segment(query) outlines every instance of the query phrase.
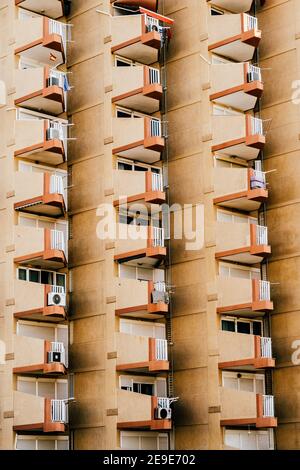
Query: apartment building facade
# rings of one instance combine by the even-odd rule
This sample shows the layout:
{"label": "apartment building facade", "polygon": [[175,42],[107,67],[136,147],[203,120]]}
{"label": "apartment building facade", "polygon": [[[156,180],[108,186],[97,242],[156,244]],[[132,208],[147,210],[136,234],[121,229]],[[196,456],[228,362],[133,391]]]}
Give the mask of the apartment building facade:
{"label": "apartment building facade", "polygon": [[[291,188],[290,177],[295,183],[298,115],[292,101],[291,84],[297,77],[297,22],[291,39],[289,24],[299,10],[295,2],[236,0],[123,0],[113,1],[1,0],[0,5],[0,79],[5,83],[5,99],[0,107],[0,169],[1,187],[0,196],[1,238],[0,337],[6,347],[0,369],[1,449],[200,449],[254,449],[297,448],[297,369],[292,356],[297,347],[297,293],[296,184]],[[189,236],[174,240],[175,221],[184,214],[184,204],[192,221],[202,212],[203,245],[187,249]],[[167,211],[172,204],[177,215]],[[291,240],[285,251],[283,240]],[[274,79],[274,70],[281,86]]]}

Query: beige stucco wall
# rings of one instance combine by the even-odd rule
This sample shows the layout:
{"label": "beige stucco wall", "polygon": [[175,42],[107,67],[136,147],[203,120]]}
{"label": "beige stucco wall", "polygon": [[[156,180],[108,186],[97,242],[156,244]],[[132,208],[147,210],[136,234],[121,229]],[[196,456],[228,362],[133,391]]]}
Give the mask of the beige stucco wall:
{"label": "beige stucco wall", "polygon": [[252,282],[251,280],[235,278],[229,278],[218,276],[217,279],[218,303],[218,307],[222,307],[248,303],[252,303]]}
{"label": "beige stucco wall", "polygon": [[127,145],[144,140],[144,128],[145,124],[143,118],[132,118],[134,119],[126,118],[113,118],[112,123],[114,143],[114,148],[116,148]]}
{"label": "beige stucco wall", "polygon": [[113,96],[115,97],[132,91],[138,89],[142,88],[144,85],[144,66],[136,66],[134,67],[113,67]]}
{"label": "beige stucco wall", "polygon": [[117,390],[118,406],[118,423],[136,421],[151,421],[151,396],[130,392],[123,390]]}
{"label": "beige stucco wall", "polygon": [[219,362],[225,362],[234,361],[253,358],[255,357],[254,344],[254,336],[245,334],[228,332],[226,331],[219,331],[219,354],[220,352]]}
{"label": "beige stucco wall", "polygon": [[44,357],[44,349],[45,341],[39,339],[22,336],[14,335],[14,367],[22,367],[34,365],[38,364],[42,364],[45,362]]}
{"label": "beige stucco wall", "polygon": [[37,423],[44,423],[44,410],[45,398],[15,391],[14,394],[14,425],[18,426]]}
{"label": "beige stucco wall", "polygon": [[117,364],[127,364],[141,362],[149,362],[149,338],[145,337],[132,335],[121,333],[116,333],[117,351],[118,356],[117,360]]}
{"label": "beige stucco wall", "polygon": [[111,27],[112,31],[112,40],[111,47],[113,47],[129,40],[141,36],[142,30],[142,20],[140,15],[127,16],[117,16],[112,19]]}
{"label": "beige stucco wall", "polygon": [[221,222],[217,222],[216,227],[216,238],[217,242],[216,247],[217,252],[231,250],[248,247],[250,246],[250,226],[246,223],[237,223]]}
{"label": "beige stucco wall", "polygon": [[118,199],[119,197],[136,195],[144,193],[146,189],[146,184],[145,173],[141,172],[128,171],[122,170],[114,170],[114,189],[115,199]]}
{"label": "beige stucco wall", "polygon": [[256,394],[251,392],[240,391],[229,389],[230,388],[221,387],[221,409],[222,407],[221,416],[222,419],[234,419],[253,418],[257,418]]}
{"label": "beige stucco wall", "polygon": [[212,122],[213,136],[212,145],[217,145],[233,140],[246,137],[246,121],[245,116],[241,115],[237,115],[235,116],[212,116]]}
{"label": "beige stucco wall", "polygon": [[12,296],[14,299],[14,311],[18,312],[36,309],[39,308],[44,307],[45,302],[44,297],[44,285],[19,280],[15,280],[13,284],[14,288],[12,293],[11,291]]}
{"label": "beige stucco wall", "polygon": [[15,187],[15,202],[20,202],[24,200],[44,195],[44,175],[41,173],[16,172],[15,172],[14,179],[15,177],[14,189]]}
{"label": "beige stucco wall", "polygon": [[131,251],[141,250],[145,250],[147,248],[148,238],[148,227],[142,226],[121,224],[117,224],[116,227],[117,238],[115,244],[115,254],[117,255],[124,254]]}
{"label": "beige stucco wall", "polygon": [[35,92],[43,90],[44,86],[44,67],[31,69],[21,70],[16,70],[15,75],[16,90],[16,94],[15,99],[20,98]]}
{"label": "beige stucco wall", "polygon": [[44,134],[44,120],[27,120],[29,121],[21,120],[16,120],[15,123],[15,149],[16,151],[35,145],[43,143],[45,139]]}
{"label": "beige stucco wall", "polygon": [[42,16],[38,18],[31,18],[24,20],[16,20],[15,26],[16,42],[15,47],[18,48],[25,46],[35,41],[43,38],[43,18]]}
{"label": "beige stucco wall", "polygon": [[45,248],[45,231],[44,229],[28,227],[24,226],[17,225],[15,228],[14,233],[15,253],[15,257],[20,257],[25,256],[36,253],[43,252]]}
{"label": "beige stucco wall", "polygon": [[[148,282],[144,281],[139,281],[130,279],[126,279],[116,278],[115,281],[116,303],[116,309],[128,308],[129,307],[148,304]],[[134,297],[131,295],[134,291]]]}
{"label": "beige stucco wall", "polygon": [[209,17],[209,26],[208,30],[209,34],[209,44],[213,44],[224,40],[237,35],[241,34],[241,15],[235,14],[236,15],[213,16]]}
{"label": "beige stucco wall", "polygon": [[230,63],[228,64],[213,64],[211,67],[211,84],[212,82],[211,94],[216,93],[238,86],[242,85],[245,81],[244,72],[244,63]]}
{"label": "beige stucco wall", "polygon": [[226,195],[244,191],[248,190],[248,170],[245,168],[214,168],[214,181],[215,197],[225,196]]}

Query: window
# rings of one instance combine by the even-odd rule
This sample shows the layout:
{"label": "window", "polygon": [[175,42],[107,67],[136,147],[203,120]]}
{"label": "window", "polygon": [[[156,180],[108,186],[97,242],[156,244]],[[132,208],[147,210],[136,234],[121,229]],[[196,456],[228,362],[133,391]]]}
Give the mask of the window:
{"label": "window", "polygon": [[228,263],[219,263],[219,272],[220,276],[225,277],[241,278],[246,279],[256,279],[260,280],[261,278],[260,269],[258,268],[251,268],[247,266],[241,266],[235,265]]}
{"label": "window", "polygon": [[68,327],[65,325],[55,325],[47,323],[28,322],[23,320],[17,322],[17,328],[16,332],[18,336],[22,336],[27,337],[39,339],[52,342],[60,342],[64,343],[65,348],[67,352],[68,346]]}
{"label": "window", "polygon": [[210,12],[211,16],[222,15],[226,14],[225,13],[224,11],[215,7],[211,7],[210,10]]}
{"label": "window", "polygon": [[146,377],[134,376],[120,376],[119,379],[120,389],[128,391],[148,395],[162,397],[167,397],[167,383],[165,378]]}
{"label": "window", "polygon": [[214,167],[219,168],[219,167],[228,168],[247,168],[248,166],[247,162],[235,157],[226,156],[222,155],[214,155]]}
{"label": "window", "polygon": [[63,287],[66,291],[66,274],[49,271],[30,268],[25,268],[17,268],[17,279],[24,281],[33,282],[48,285],[58,286]]}
{"label": "window", "polygon": [[229,108],[214,104],[213,107],[213,115],[216,116],[229,116],[238,115],[242,116],[245,114]]}
{"label": "window", "polygon": [[116,55],[114,55],[114,62],[115,66],[119,67],[134,66],[140,65],[143,66],[143,64],[139,62],[126,58]]}
{"label": "window", "polygon": [[225,429],[224,442],[227,449],[254,450],[274,450],[274,438],[273,429],[259,431],[255,429],[244,430],[239,430]]}
{"label": "window", "polygon": [[222,385],[224,388],[228,388],[241,391],[252,392],[256,394],[265,394],[265,379],[263,374],[257,374],[234,372],[228,372],[226,371],[222,373]]}
{"label": "window", "polygon": [[120,332],[123,333],[134,335],[154,338],[159,339],[166,339],[166,331],[165,324],[151,322],[143,321],[138,321],[127,319],[120,319]]}
{"label": "window", "polygon": [[231,317],[222,317],[221,322],[221,330],[225,331],[248,334],[263,336],[263,320],[254,319],[256,320],[248,319],[244,319],[239,318],[239,319]]}
{"label": "window", "polygon": [[257,218],[247,216],[239,215],[238,214],[227,211],[219,210],[218,208],[217,213],[217,221],[219,222],[234,223],[257,224],[258,224],[258,222]]}
{"label": "window", "polygon": [[16,435],[16,450],[69,450],[69,440],[67,436],[45,436],[23,435]]}
{"label": "window", "polygon": [[121,431],[120,436],[120,445],[121,449],[128,450],[169,450],[168,438],[168,434],[166,433],[139,432],[135,431]]}
{"label": "window", "polygon": [[116,107],[116,117],[119,118],[139,118],[150,117],[146,115],[141,113],[140,113],[127,109],[126,108]]}
{"label": "window", "polygon": [[17,391],[30,394],[41,397],[53,399],[63,400],[68,399],[68,381],[63,379],[50,379],[27,377],[17,377]]}
{"label": "window", "polygon": [[165,278],[165,273],[163,269],[159,269],[143,268],[137,266],[133,266],[121,264],[119,264],[119,277],[122,278],[141,280],[148,281],[160,282],[164,282]]}
{"label": "window", "polygon": [[117,162],[117,166],[118,170],[135,171],[139,171],[143,172],[151,170],[151,172],[158,174],[161,173],[161,169],[157,167],[155,167],[148,165],[139,163],[137,164],[133,162],[127,161],[121,161],[121,160]]}
{"label": "window", "polygon": [[64,181],[65,185],[64,183],[65,189],[67,186],[67,179],[68,175],[67,171],[55,169],[55,168],[31,163],[22,161],[19,161],[18,168],[19,172],[34,173],[40,173],[44,174],[45,172],[63,177]]}
{"label": "window", "polygon": [[212,54],[211,59],[212,66],[213,65],[220,65],[230,63],[232,63],[233,62],[228,59],[214,54]]}

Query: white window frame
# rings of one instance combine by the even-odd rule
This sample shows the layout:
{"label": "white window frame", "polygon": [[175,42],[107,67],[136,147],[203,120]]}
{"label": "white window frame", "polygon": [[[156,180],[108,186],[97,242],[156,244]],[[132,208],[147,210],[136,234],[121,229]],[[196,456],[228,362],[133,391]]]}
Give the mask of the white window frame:
{"label": "white window frame", "polygon": [[[140,118],[149,118],[149,115],[132,110],[128,108],[126,108],[118,105],[116,106],[115,107],[115,116],[118,117],[117,115],[118,111],[125,113],[129,115],[131,119]],[[150,118],[160,120],[157,118]],[[122,119],[121,117],[120,119]]]}
{"label": "white window frame", "polygon": [[[226,10],[223,9],[219,7],[211,6],[210,7],[210,15],[213,16],[219,16],[224,15],[226,14]],[[215,11],[219,13],[219,15],[212,15],[211,11]]]}
{"label": "white window frame", "polygon": [[68,448],[70,448],[70,443],[69,436],[62,436],[42,435],[36,435],[38,436],[30,435],[22,435],[16,434],[15,439],[15,445],[14,447],[16,451],[17,449],[18,451],[17,446],[18,441],[35,441],[35,450],[38,450],[38,441],[47,441],[52,440],[50,441],[55,441],[55,450],[58,450],[58,441],[64,441],[68,442]]}
{"label": "white window frame", "polygon": [[221,318],[220,326],[221,330],[226,332],[226,330],[222,330],[222,320],[227,321],[234,323],[235,329],[235,331],[231,333],[236,333],[240,334],[237,330],[237,324],[238,322],[249,323],[250,325],[250,334],[254,336],[253,329],[253,322],[259,322],[261,325],[262,336],[264,336],[264,327],[263,320],[262,320],[258,318],[249,319],[251,318],[238,317],[240,318],[230,316],[223,315]]}
{"label": "white window frame", "polygon": [[16,334],[17,336],[21,336],[20,331],[20,325],[30,326],[46,328],[50,328],[54,330],[54,342],[58,342],[59,341],[58,334],[58,330],[61,329],[68,330],[68,326],[66,325],[52,324],[40,322],[36,322],[23,320],[19,320],[17,321],[16,330]]}
{"label": "white window frame", "polygon": [[40,222],[46,222],[50,223],[54,227],[50,229],[53,230],[60,230],[58,227],[62,225],[66,227],[66,239],[68,239],[68,222],[64,219],[57,219],[41,216],[37,216],[33,214],[19,212],[18,217],[18,225],[22,225],[20,222],[21,219],[27,219],[34,220],[35,222],[35,227],[32,226],[32,228],[40,229],[39,225]]}
{"label": "white window frame", "polygon": [[231,217],[231,218],[230,222],[228,219],[228,223],[244,223],[240,221],[242,220],[240,219],[246,219],[248,225],[252,225],[253,224],[258,225],[258,219],[255,217],[234,212],[222,208],[218,208],[217,211],[217,222],[221,222],[223,221],[219,220],[219,215],[222,214],[226,214],[226,216]]}
{"label": "white window frame", "polygon": [[[142,282],[148,282],[147,280],[141,279],[137,276],[139,276],[138,271],[140,269],[139,266],[129,266],[133,269],[135,269],[135,273],[136,275],[135,280]],[[128,278],[122,276],[121,273],[122,268],[122,264],[118,264],[118,276],[119,278],[128,279]],[[157,269],[149,268],[149,272],[150,271],[152,271],[153,275],[152,277],[152,281],[155,282],[155,271],[163,271],[164,273],[164,270],[160,269],[161,270]],[[148,268],[142,267],[142,269],[148,269]],[[162,282],[164,282],[163,280]]]}
{"label": "white window frame", "polygon": [[[27,161],[19,160],[18,163],[18,171],[24,173],[34,173],[33,168],[36,168],[43,171],[40,172],[47,172],[51,174],[60,176],[63,178],[67,178],[69,173],[65,170],[55,168],[42,165]],[[25,171],[21,169],[28,166],[29,171]]]}
{"label": "white window frame", "polygon": [[132,393],[140,393],[138,392],[133,392],[133,384],[144,384],[153,385],[153,391],[154,395],[152,396],[157,396],[157,382],[160,381],[164,381],[166,384],[166,390],[167,388],[166,378],[153,377],[149,376],[140,376],[124,375],[120,375],[119,378],[119,388],[122,389],[122,381],[123,379],[127,381],[130,385],[128,387]]}
{"label": "white window frame", "polygon": [[[57,274],[63,276],[64,276],[65,282],[65,291],[66,293],[67,285],[67,275],[64,273],[43,269],[34,268],[22,266],[20,266],[16,268],[16,276],[17,280],[25,282],[27,282],[35,284],[45,285],[47,284],[42,284],[41,282],[37,283],[32,281],[29,281],[29,271],[37,271],[41,273],[41,271],[44,271],[49,272],[53,275],[53,279],[54,283],[53,286],[57,286],[56,281],[56,276]],[[26,272],[26,280],[19,279],[19,270],[27,271]]]}
{"label": "white window frame", "polygon": [[28,382],[35,383],[35,394],[32,396],[40,397],[38,394],[38,387],[39,383],[54,383],[55,385],[55,397],[52,399],[58,399],[58,385],[59,383],[63,383],[67,385],[67,395],[65,399],[67,400],[68,398],[68,380],[66,379],[56,379],[36,377],[18,376],[17,377],[17,391],[18,389],[18,382],[22,381],[24,382]]}
{"label": "white window frame", "polygon": [[168,445],[169,448],[169,438],[167,433],[144,432],[132,431],[120,431],[120,447],[121,449],[125,449],[122,445],[123,439],[127,437],[134,437],[139,439],[139,448],[135,450],[143,450],[142,445],[141,447],[142,438],[145,437],[157,438],[157,449],[155,450],[162,450],[159,446],[159,438],[163,438],[167,439]]}
{"label": "white window frame", "polygon": [[[130,319],[120,318],[120,332],[126,334],[130,334],[136,336],[142,336],[148,338],[150,338],[161,339],[156,337],[155,330],[156,328],[160,328],[164,329],[164,338],[160,338],[162,339],[166,339],[166,325],[163,323],[157,323],[155,322]],[[133,327],[133,325],[146,325],[152,327],[152,333],[150,336],[146,336],[132,332],[132,329],[130,333],[124,332],[122,332],[121,329],[122,323],[123,325],[128,324]]]}
{"label": "white window frame", "polygon": [[224,162],[226,163],[228,168],[248,168],[248,162],[237,157],[232,157],[223,155],[216,153],[215,153],[213,157],[214,161],[214,168],[218,167],[218,163],[219,161]]}
{"label": "white window frame", "polygon": [[[263,389],[265,394],[265,376],[264,374],[254,373],[247,373],[236,371],[222,371],[222,387],[226,388],[225,387],[224,380],[226,378],[232,378],[237,379],[237,382],[238,386],[237,390],[243,392],[243,390],[240,390],[240,380],[243,379],[252,379],[254,383],[254,391],[248,393],[252,393],[257,394],[256,387],[256,382],[255,378],[258,377],[260,378],[258,379],[263,381]],[[237,377],[239,375],[242,377]]]}
{"label": "white window frame", "polygon": [[[245,116],[245,113],[241,112],[230,107],[223,106],[219,104],[213,103],[212,106],[212,115],[215,116]],[[215,111],[221,111],[221,113],[215,113]]]}
{"label": "white window frame", "polygon": [[[116,164],[118,172],[119,171],[135,171],[134,167],[137,166],[142,167],[148,170],[152,171],[152,169],[158,170],[159,174],[163,173],[162,172],[162,168],[154,165],[150,165],[145,163],[139,163],[138,161],[122,159],[123,158],[118,158]],[[122,163],[132,167],[131,170],[119,170],[118,165],[120,163]]]}
{"label": "white window frame", "polygon": [[224,434],[223,441],[225,446],[227,446],[226,441],[225,443],[226,436],[226,432],[230,432],[231,434],[235,434],[239,435],[239,440],[240,444],[238,448],[235,449],[241,449],[241,441],[240,437],[241,433],[247,433],[252,432],[250,433],[255,433],[256,437],[256,450],[263,450],[258,448],[258,436],[260,435],[264,435],[268,434],[269,440],[270,445],[269,450],[274,450],[274,433],[273,429],[264,430],[252,429],[247,430],[245,429],[228,429],[224,428]]}
{"label": "white window frame", "polygon": [[[223,277],[228,277],[236,279],[239,279],[230,275],[232,269],[239,269],[244,271],[248,271],[250,273],[259,273],[261,276],[260,269],[258,268],[254,268],[250,266],[240,265],[238,265],[230,263],[223,262],[219,262],[219,275],[221,275]],[[221,268],[228,268],[229,270],[229,276],[225,276],[221,274]],[[249,275],[249,279],[252,279],[251,276],[252,275]]]}
{"label": "white window frame", "polygon": [[132,67],[137,66],[143,66],[145,65],[137,61],[120,56],[116,54],[114,54],[114,66],[117,67],[117,61],[121,61],[125,63],[126,63]]}

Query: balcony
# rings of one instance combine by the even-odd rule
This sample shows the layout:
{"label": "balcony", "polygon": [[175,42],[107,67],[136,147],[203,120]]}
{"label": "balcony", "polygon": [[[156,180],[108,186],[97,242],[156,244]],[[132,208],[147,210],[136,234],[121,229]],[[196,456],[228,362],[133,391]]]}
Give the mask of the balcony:
{"label": "balcony", "polygon": [[233,13],[239,13],[246,12],[250,10],[253,2],[253,0],[207,0],[209,4],[213,4],[213,5],[218,7],[229,11]]}
{"label": "balcony", "polygon": [[18,432],[23,431],[40,431],[46,433],[54,433],[65,432],[68,419],[68,412],[67,405],[64,400],[54,400],[16,391],[14,393],[14,420],[13,429]]}
{"label": "balcony", "polygon": [[161,120],[146,117],[144,118],[113,118],[113,154],[117,155],[149,164],[155,163],[160,160],[161,154],[165,146],[165,141],[163,136]]}
{"label": "balcony", "polygon": [[66,374],[66,358],[64,345],[63,343],[51,342],[39,339],[23,336],[14,335],[14,365],[13,372],[17,374],[38,375],[62,375]]}
{"label": "balcony", "polygon": [[212,147],[212,151],[228,156],[238,157],[247,160],[253,160],[257,158],[260,152],[265,147],[265,141],[263,121],[261,119],[255,118],[249,115],[231,115],[229,116],[212,116],[213,136]]}
{"label": "balcony", "polygon": [[256,264],[262,262],[265,257],[271,254],[271,248],[268,244],[268,231],[267,227],[253,224],[241,223],[217,222],[216,232],[217,234],[216,259],[248,264]]}
{"label": "balcony", "polygon": [[258,22],[256,18],[244,13],[230,15],[230,14],[211,16],[209,20],[209,51],[228,58],[238,62],[245,62],[252,59],[255,51],[259,44],[261,39],[261,32],[258,28]]}
{"label": "balcony", "polygon": [[170,370],[169,369],[168,354],[168,345],[166,340],[145,337],[121,333],[117,333],[117,371],[126,371],[146,373],[156,373]]}
{"label": "balcony", "polygon": [[42,14],[48,17],[56,19],[62,17],[64,14],[64,6],[65,0],[15,0],[15,5],[26,9],[27,10],[32,11],[39,14]]}
{"label": "balcony", "polygon": [[159,398],[154,396],[150,396],[119,389],[117,395],[118,407],[118,429],[139,429],[162,430],[170,430],[172,427],[172,423],[171,419],[158,419],[158,408],[170,409],[170,400],[167,398]]}
{"label": "balcony", "polygon": [[65,73],[56,70],[52,70],[48,67],[41,67],[37,68],[31,68],[15,71],[16,83],[16,89],[15,104],[25,108],[42,112],[52,115],[57,115],[66,111],[66,92],[69,88],[67,77]]}
{"label": "balcony", "polygon": [[69,40],[69,25],[48,18],[44,16],[16,20],[16,43],[15,54],[28,59],[32,59],[42,64],[56,66],[66,62],[67,41]]}
{"label": "balcony", "polygon": [[56,122],[45,119],[38,119],[34,120],[16,120],[15,125],[15,157],[26,158],[43,164],[47,164],[55,166],[62,164],[66,160],[67,140],[66,141],[67,126],[61,122]]}
{"label": "balcony", "polygon": [[170,26],[174,21],[163,16],[139,9],[148,14],[137,15],[115,16],[112,19],[112,52],[120,55],[123,57],[148,65],[152,64],[158,61],[162,41],[163,29],[163,25]]}
{"label": "balcony", "polygon": [[275,368],[275,360],[272,355],[272,339],[253,335],[223,331],[219,331],[219,368],[229,370],[251,370],[270,368]]}
{"label": "balcony", "polygon": [[255,170],[248,168],[224,168],[218,167],[214,169],[214,185],[215,193],[214,204],[233,209],[248,211],[255,211],[259,209],[262,203],[266,201],[268,197],[268,190],[267,190],[265,173],[260,171]]}
{"label": "balcony", "polygon": [[[36,283],[19,280],[15,280],[14,285],[14,296],[13,300],[14,308],[14,318],[19,319],[57,323],[66,320],[66,301],[64,292],[64,288],[56,286],[45,285]],[[57,303],[57,298],[55,298],[55,294],[60,294],[61,301]]]}
{"label": "balcony", "polygon": [[240,391],[223,387],[221,389],[221,426],[242,426],[253,425],[257,428],[273,427],[277,427],[277,418],[275,418],[274,409],[274,397],[270,395],[257,395],[252,392]]}
{"label": "balcony", "polygon": [[137,66],[133,67],[114,67],[113,72],[113,96],[112,101],[113,103],[130,109],[150,114],[157,112],[160,108],[160,104],[163,93],[160,76],[160,71],[159,69],[146,66]]}
{"label": "balcony", "polygon": [[228,64],[216,64],[211,66],[212,93],[210,96],[210,100],[222,105],[234,108],[241,111],[246,111],[255,108],[258,98],[260,98],[263,92],[263,87],[260,68],[247,63],[230,63]]}
{"label": "balcony", "polygon": [[15,172],[15,198],[14,209],[17,211],[25,212],[38,215],[57,218],[64,216],[66,212],[66,201],[63,177],[58,175],[52,175],[49,173],[35,173]]}
{"label": "balcony", "polygon": [[115,299],[116,304],[115,311],[116,315],[123,317],[141,318],[150,319],[156,319],[163,318],[168,312],[169,297],[166,291],[166,287],[164,283],[154,283],[150,281],[141,281],[133,279],[116,278],[115,283],[115,289],[116,295]]}
{"label": "balcony", "polygon": [[158,7],[158,1],[156,0],[120,0],[114,1],[116,0],[110,0],[110,2],[120,6],[133,8],[137,8],[137,10],[141,7],[156,12]]}
{"label": "balcony", "polygon": [[236,314],[250,316],[250,317],[259,315],[264,311],[269,311],[273,310],[273,303],[271,300],[270,287],[270,283],[266,281],[254,280],[238,278],[218,276],[217,281],[217,290],[218,296],[217,313],[222,314],[231,312]]}
{"label": "balcony", "polygon": [[115,243],[115,253],[114,260],[120,263],[128,262],[132,265],[149,265],[154,266],[161,260],[165,258],[167,253],[165,245],[164,234],[164,230],[160,228],[149,226],[142,226],[122,224],[117,224],[117,239]]}
{"label": "balcony", "polygon": [[16,225],[14,231],[15,255],[14,262],[19,265],[28,265],[45,268],[46,269],[59,269],[67,265],[66,254],[66,246],[63,232],[55,230],[35,228]]}
{"label": "balcony", "polygon": [[114,206],[121,206],[125,200],[129,208],[131,203],[136,203],[141,202],[147,204],[162,204],[166,202],[166,195],[164,191],[162,174],[154,173],[147,171],[143,172],[137,171],[116,170],[114,173]]}

